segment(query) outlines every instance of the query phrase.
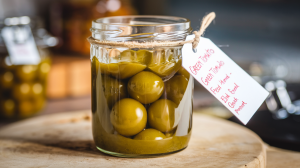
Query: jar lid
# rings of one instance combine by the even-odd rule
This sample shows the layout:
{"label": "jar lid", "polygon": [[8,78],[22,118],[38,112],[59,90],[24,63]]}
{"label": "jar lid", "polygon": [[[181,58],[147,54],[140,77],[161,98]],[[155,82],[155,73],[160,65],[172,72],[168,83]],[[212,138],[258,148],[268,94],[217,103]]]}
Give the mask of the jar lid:
{"label": "jar lid", "polygon": [[93,21],[91,31],[92,35],[95,39],[113,41],[170,41],[185,40],[186,35],[191,32],[190,20],[185,18],[180,17],[166,16],[160,16],[142,15],[140,16],[118,16],[101,18]]}

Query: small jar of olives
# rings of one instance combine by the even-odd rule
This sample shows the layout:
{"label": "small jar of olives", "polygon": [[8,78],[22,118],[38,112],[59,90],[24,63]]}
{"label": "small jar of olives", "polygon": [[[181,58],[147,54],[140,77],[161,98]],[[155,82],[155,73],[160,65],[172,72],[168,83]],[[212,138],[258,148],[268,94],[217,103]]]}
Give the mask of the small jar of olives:
{"label": "small jar of olives", "polygon": [[92,34],[92,39],[107,42],[117,42],[115,43],[101,43],[91,42],[92,107],[92,124],[94,141],[98,149],[107,154],[122,157],[148,157],[172,153],[179,151],[187,147],[191,135],[192,119],[193,78],[182,66],[181,46],[166,46],[144,47],[132,45],[131,47],[121,46],[117,44],[124,43],[141,44],[147,42],[152,42],[157,43],[167,41],[184,41],[187,35],[191,32],[190,21],[186,18],[163,16],[118,16],[114,17],[101,18],[93,21],[91,30]]}
{"label": "small jar of olives", "polygon": [[[30,18],[26,16],[21,17],[6,18],[2,24],[0,23],[0,98],[0,119],[4,118],[13,120],[26,118],[34,115],[43,110],[46,103],[46,89],[47,77],[50,70],[51,63],[50,54],[48,48],[57,45],[57,39],[48,34],[47,31],[39,26],[39,20],[35,19],[32,23]],[[31,38],[33,36],[38,54],[37,56],[39,60],[34,63],[29,51],[35,50],[36,49],[31,47]],[[12,48],[22,54],[16,59],[10,59],[14,57],[11,55]],[[7,32],[12,32],[12,36],[11,39],[4,36],[4,29],[11,30]],[[18,48],[15,46],[21,46],[22,48]],[[12,41],[10,43],[6,41]],[[14,55],[19,55],[15,53]]]}
{"label": "small jar of olives", "polygon": [[1,106],[0,114],[1,118],[12,119],[21,119],[29,117],[41,111],[44,107],[46,103],[46,90],[47,76],[50,70],[51,61],[50,58],[46,52],[40,49],[40,53],[46,55],[41,55],[41,62],[36,65],[32,64],[22,65],[12,65],[8,56],[0,56],[0,91],[1,95],[0,98],[0,108]]}

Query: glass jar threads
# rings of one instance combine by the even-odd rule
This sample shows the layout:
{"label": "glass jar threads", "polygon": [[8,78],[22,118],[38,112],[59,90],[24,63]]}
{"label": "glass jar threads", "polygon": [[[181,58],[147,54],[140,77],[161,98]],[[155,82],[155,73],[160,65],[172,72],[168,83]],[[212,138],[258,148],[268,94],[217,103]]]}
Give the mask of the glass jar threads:
{"label": "glass jar threads", "polygon": [[192,117],[193,79],[186,70],[182,67],[181,46],[155,47],[138,47],[134,46],[130,47],[118,46],[119,42],[133,42],[137,43],[152,42],[177,41],[184,41],[187,35],[191,32],[190,23],[188,19],[178,17],[156,16],[120,16],[103,18],[93,21],[92,32],[92,39],[103,41],[117,42],[117,43],[112,45],[94,42],[91,42],[92,102],[92,122],[94,140],[97,147],[102,152],[116,156],[125,157],[144,157],[165,154],[179,151],[187,147],[191,134]]}

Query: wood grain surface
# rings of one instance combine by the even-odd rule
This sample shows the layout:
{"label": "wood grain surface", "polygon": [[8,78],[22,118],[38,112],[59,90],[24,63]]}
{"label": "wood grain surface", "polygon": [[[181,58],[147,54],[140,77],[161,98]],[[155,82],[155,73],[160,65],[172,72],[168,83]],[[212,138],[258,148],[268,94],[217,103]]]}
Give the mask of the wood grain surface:
{"label": "wood grain surface", "polygon": [[140,167],[192,167],[207,168],[211,167],[218,168],[238,168],[242,167],[253,168],[262,168],[266,166],[266,153],[264,145],[260,138],[255,134],[249,130],[236,124],[223,120],[214,118],[204,115],[194,114],[192,137],[188,147],[183,151],[173,154],[155,158],[119,158],[110,156],[103,154],[96,149],[92,139],[90,114],[89,110],[88,111],[72,112],[40,116],[12,124],[5,127],[0,130],[0,167],[46,167],[50,168],[55,167],[115,167],[133,168]]}
{"label": "wood grain surface", "polygon": [[300,168],[300,152],[298,152],[287,150],[282,149],[269,146],[266,146],[267,152],[267,168]]}

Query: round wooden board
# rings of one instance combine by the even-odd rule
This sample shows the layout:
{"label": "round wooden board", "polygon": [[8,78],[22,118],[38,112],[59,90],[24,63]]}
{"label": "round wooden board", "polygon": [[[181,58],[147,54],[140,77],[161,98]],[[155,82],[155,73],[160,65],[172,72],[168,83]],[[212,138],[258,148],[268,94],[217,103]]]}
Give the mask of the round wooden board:
{"label": "round wooden board", "polygon": [[73,112],[41,116],[29,119],[9,125],[0,130],[0,167],[46,167],[50,168],[63,167],[116,167],[129,168],[152,167],[192,167],[207,168],[211,167],[230,168],[238,168],[242,167],[253,168],[259,168],[266,167],[266,152],[263,143],[259,137],[251,131],[236,124],[226,121],[199,114],[194,114],[192,137],[188,147],[183,151],[173,154],[155,158],[120,158],[104,155],[96,149],[92,139],[90,115],[90,111],[83,111],[81,112]]}

